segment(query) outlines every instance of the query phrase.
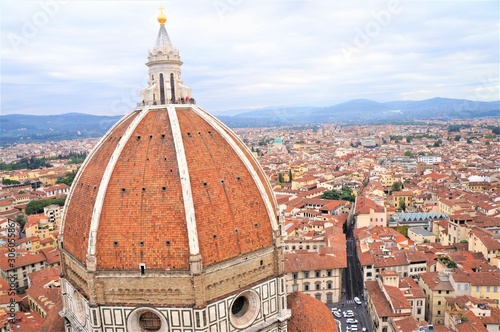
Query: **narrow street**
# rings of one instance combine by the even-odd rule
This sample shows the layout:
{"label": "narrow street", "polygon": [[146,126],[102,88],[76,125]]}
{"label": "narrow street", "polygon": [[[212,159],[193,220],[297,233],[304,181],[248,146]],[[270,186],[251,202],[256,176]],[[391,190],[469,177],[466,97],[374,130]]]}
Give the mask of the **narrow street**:
{"label": "narrow street", "polygon": [[[347,263],[347,267],[343,272],[343,294],[341,302],[333,304],[329,307],[341,309],[341,311],[352,310],[355,316],[354,317],[358,322],[359,332],[364,326],[368,332],[372,332],[372,325],[371,318],[366,308],[366,304],[363,290],[364,288],[360,265],[359,261],[356,254],[356,247],[352,227],[348,224],[346,228],[346,241]],[[346,317],[334,317],[340,323],[341,331],[346,331],[347,324]],[[356,296],[362,301],[362,305],[358,305],[353,300]]]}
{"label": "narrow street", "polygon": [[361,272],[360,264],[356,254],[356,246],[353,234],[352,228],[348,225],[346,232],[346,238],[347,246],[346,244],[347,258],[347,269],[344,270],[344,277],[343,279],[344,283],[343,288],[345,291],[345,300],[351,300],[355,297],[364,298],[363,289],[363,283],[362,285],[363,278]]}

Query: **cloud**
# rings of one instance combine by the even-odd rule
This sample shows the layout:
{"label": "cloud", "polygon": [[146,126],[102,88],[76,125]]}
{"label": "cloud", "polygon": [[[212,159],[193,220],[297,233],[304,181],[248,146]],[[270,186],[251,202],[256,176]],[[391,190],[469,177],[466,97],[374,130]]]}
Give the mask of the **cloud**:
{"label": "cloud", "polygon": [[[499,1],[340,1],[318,0],[273,1],[217,0],[179,0],[166,3],[167,27],[172,42],[180,50],[184,83],[192,88],[198,104],[212,112],[263,106],[283,106],[304,105],[327,106],[354,98],[367,98],[379,101],[440,97],[499,100]],[[1,1],[1,61],[2,114],[13,113],[51,114],[78,111],[97,114],[123,114],[139,100],[138,92],[145,86],[147,51],[154,43],[158,29],[156,18],[160,1],[72,1],[43,0],[39,1]]]}

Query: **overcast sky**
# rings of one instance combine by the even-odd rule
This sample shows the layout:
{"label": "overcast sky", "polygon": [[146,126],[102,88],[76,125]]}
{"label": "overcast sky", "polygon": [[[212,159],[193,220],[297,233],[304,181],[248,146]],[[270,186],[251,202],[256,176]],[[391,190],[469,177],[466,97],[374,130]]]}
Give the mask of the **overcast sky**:
{"label": "overcast sky", "polygon": [[146,62],[148,49],[154,45],[159,26],[157,21],[158,7],[163,4],[167,18],[166,27],[173,45],[181,52],[183,83],[192,88],[194,97],[199,105],[216,114],[229,110],[257,108],[271,106],[328,106],[353,99],[365,98],[380,102],[399,100],[421,100],[436,97],[459,98],[484,101],[500,100],[499,65],[500,13],[499,0],[470,1],[340,0],[220,0],[116,1],[1,0],[1,114],[17,113],[42,115],[75,112],[104,115],[122,115],[131,110],[139,99],[139,91],[146,86],[147,72]]}

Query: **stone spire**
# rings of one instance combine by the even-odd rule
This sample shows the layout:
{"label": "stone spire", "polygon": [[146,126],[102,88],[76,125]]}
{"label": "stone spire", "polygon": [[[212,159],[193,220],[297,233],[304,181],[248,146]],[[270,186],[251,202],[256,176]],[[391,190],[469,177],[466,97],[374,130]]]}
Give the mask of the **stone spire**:
{"label": "stone spire", "polygon": [[149,69],[149,74],[148,87],[141,91],[141,105],[157,105],[187,103],[193,103],[192,92],[190,88],[183,85],[181,77],[181,68],[182,62],[180,59],[179,52],[173,45],[168,35],[165,25],[167,20],[166,16],[163,12],[163,7],[160,7],[160,13],[157,18],[160,26],[155,44],[152,50],[148,51],[148,61],[146,64]]}

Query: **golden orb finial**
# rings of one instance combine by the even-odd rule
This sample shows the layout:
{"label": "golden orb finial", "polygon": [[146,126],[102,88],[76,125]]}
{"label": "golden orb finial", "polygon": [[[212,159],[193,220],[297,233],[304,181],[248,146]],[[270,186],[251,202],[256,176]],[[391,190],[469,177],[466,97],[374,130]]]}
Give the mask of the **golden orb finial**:
{"label": "golden orb finial", "polygon": [[163,13],[163,9],[164,9],[161,5],[160,8],[157,8],[160,10],[160,14],[159,14],[157,19],[160,24],[160,26],[164,26],[167,19],[165,14]]}

